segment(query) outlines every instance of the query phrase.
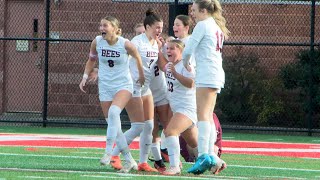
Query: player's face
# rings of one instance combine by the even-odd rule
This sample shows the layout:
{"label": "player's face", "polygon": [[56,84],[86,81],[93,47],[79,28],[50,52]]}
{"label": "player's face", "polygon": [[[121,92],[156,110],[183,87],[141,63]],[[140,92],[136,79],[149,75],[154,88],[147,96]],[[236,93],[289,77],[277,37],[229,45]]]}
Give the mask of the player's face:
{"label": "player's face", "polygon": [[183,25],[183,22],[179,19],[176,18],[174,22],[173,30],[174,32],[175,37],[179,38],[179,39],[183,38],[188,35],[188,27]]}
{"label": "player's face", "polygon": [[155,39],[160,36],[160,35],[162,32],[163,26],[163,22],[155,22],[155,23],[151,25],[152,26],[147,25],[147,30],[153,39]]}
{"label": "player's face", "polygon": [[193,3],[191,10],[191,16],[196,22],[200,21],[204,19],[203,14],[204,16],[204,10],[200,10],[198,5],[197,3]]}
{"label": "player's face", "polygon": [[144,26],[139,26],[141,27],[137,27],[135,30],[135,34],[137,35],[141,34],[145,32],[145,30]]}
{"label": "player's face", "polygon": [[182,52],[177,46],[176,48],[176,44],[171,42],[170,41],[167,45],[167,50],[168,60],[171,62],[175,62],[179,60],[181,60],[182,56]]}
{"label": "player's face", "polygon": [[104,19],[102,19],[100,23],[100,25],[99,29],[103,37],[105,37],[107,35],[115,34],[116,32],[116,28],[114,28],[110,21],[108,21]]}

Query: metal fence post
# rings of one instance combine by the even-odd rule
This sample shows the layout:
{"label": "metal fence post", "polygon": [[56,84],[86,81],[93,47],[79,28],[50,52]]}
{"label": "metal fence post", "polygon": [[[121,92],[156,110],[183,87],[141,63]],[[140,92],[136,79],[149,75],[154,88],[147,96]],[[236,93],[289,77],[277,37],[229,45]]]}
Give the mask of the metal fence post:
{"label": "metal fence post", "polygon": [[312,136],[313,117],[314,107],[314,100],[313,100],[315,95],[313,81],[314,83],[314,77],[313,79],[314,74],[313,69],[315,61],[314,43],[315,33],[315,0],[312,0],[311,3],[311,11],[310,15],[311,19],[310,34],[310,49],[309,53],[310,59],[309,68],[309,83],[308,108],[308,113],[307,117],[308,125],[308,136]]}
{"label": "metal fence post", "polygon": [[42,114],[43,122],[43,127],[46,127],[47,123],[47,119],[48,101],[48,66],[49,50],[50,26],[50,0],[47,0],[46,3],[46,17],[45,36],[45,56],[44,75],[44,82],[43,101],[43,110]]}

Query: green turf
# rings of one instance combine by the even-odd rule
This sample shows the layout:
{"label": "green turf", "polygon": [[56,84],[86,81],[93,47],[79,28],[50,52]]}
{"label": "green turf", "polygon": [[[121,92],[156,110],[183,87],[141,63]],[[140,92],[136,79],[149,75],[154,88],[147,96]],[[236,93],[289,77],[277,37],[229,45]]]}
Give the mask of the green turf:
{"label": "green turf", "polygon": [[[35,148],[25,147],[1,147],[0,150],[0,180],[9,179],[110,179],[127,178],[138,179],[174,179],[192,177],[192,179],[279,179],[289,179],[293,178],[312,179],[319,179],[320,175],[320,159],[315,159],[293,158],[249,155],[242,155],[224,154],[223,158],[228,164],[228,168],[218,175],[215,176],[208,172],[200,176],[194,176],[185,172],[192,165],[188,163],[183,163],[183,171],[181,177],[164,177],[155,173],[142,173],[133,171],[131,175],[125,175],[119,174],[111,168],[99,165],[99,161],[104,149],[84,148],[43,148],[39,147]],[[133,149],[132,154],[136,160],[138,157],[138,151]]]}

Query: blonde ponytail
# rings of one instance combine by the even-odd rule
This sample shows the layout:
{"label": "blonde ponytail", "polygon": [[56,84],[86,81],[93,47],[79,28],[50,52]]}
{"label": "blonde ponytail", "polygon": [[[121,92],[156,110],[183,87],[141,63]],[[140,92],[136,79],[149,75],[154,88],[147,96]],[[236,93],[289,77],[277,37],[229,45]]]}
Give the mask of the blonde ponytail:
{"label": "blonde ponytail", "polygon": [[217,0],[212,0],[212,2],[214,6],[214,10],[212,15],[215,20],[217,24],[220,28],[224,34],[225,39],[229,39],[228,38],[230,34],[230,32],[227,28],[226,25],[226,21],[222,14],[222,10],[223,12],[220,2]]}

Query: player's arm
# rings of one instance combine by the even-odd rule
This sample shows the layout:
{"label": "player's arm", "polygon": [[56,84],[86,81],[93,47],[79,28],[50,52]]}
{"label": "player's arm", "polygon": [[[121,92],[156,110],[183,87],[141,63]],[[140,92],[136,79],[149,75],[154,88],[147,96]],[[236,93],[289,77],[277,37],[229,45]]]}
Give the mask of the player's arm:
{"label": "player's arm", "polygon": [[183,70],[182,74],[181,74],[177,72],[176,71],[173,65],[173,64],[168,65],[171,66],[170,68],[173,75],[182,85],[188,88],[190,88],[194,87],[194,85],[193,72],[190,72],[186,69]]}
{"label": "player's arm", "polygon": [[88,78],[90,73],[92,72],[94,67],[95,67],[96,62],[98,59],[98,54],[96,50],[96,39],[94,39],[91,44],[90,50],[89,57],[86,63],[84,72],[82,80],[80,84],[79,83],[80,90],[86,93],[87,92],[83,89],[86,84]]}
{"label": "player's arm", "polygon": [[139,54],[137,49],[133,43],[129,41],[126,41],[125,44],[125,49],[127,50],[128,54],[132,56],[136,61],[137,66],[139,73],[139,80],[138,80],[141,86],[143,86],[145,81],[144,73],[143,69],[142,60],[140,54]]}

